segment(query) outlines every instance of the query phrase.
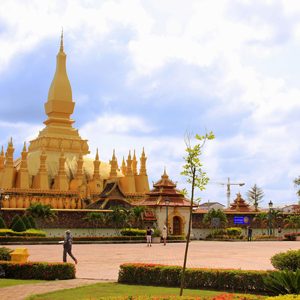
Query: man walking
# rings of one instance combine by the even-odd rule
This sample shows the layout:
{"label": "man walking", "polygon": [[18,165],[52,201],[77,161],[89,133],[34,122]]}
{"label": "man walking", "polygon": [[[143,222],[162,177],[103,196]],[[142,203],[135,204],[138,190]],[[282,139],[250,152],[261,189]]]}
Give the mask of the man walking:
{"label": "man walking", "polygon": [[63,262],[67,262],[67,254],[74,260],[75,264],[77,264],[77,260],[72,253],[72,236],[70,230],[68,230],[65,232],[65,236],[63,246]]}

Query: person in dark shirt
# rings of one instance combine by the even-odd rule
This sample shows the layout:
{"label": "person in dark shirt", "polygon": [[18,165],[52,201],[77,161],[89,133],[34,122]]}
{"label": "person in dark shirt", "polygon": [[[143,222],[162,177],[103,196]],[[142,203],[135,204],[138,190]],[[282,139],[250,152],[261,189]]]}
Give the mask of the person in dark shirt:
{"label": "person in dark shirt", "polygon": [[77,260],[72,253],[72,236],[70,230],[68,230],[65,232],[65,236],[63,246],[63,262],[67,262],[67,253],[74,261],[76,265],[78,261]]}
{"label": "person in dark shirt", "polygon": [[248,235],[247,233],[248,237],[248,241],[252,241],[252,229],[249,225],[248,227]]}
{"label": "person in dark shirt", "polygon": [[151,248],[152,244],[152,229],[148,226],[146,232],[146,236],[147,244],[148,248],[150,246]]}

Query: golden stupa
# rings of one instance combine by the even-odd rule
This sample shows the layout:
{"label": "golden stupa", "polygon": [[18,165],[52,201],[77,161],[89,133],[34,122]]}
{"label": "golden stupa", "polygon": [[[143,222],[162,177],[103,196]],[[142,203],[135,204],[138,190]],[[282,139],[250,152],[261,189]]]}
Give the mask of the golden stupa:
{"label": "golden stupa", "polygon": [[129,150],[127,165],[123,157],[121,169],[119,169],[114,149],[111,161],[106,163],[99,160],[98,148],[94,160],[84,156],[90,153],[87,140],[82,139],[77,130],[72,126],[75,121],[70,118],[74,110],[75,103],[72,97],[72,89],[68,77],[66,67],[66,56],[64,52],[63,37],[62,33],[56,64],[56,70],[48,94],[48,98],[45,104],[45,111],[48,117],[44,122],[45,126],[39,133],[36,139],[31,140],[27,151],[25,142],[20,158],[14,160],[13,155],[14,151],[12,138],[9,142],[4,156],[3,146],[0,155],[0,184],[3,208],[27,208],[32,203],[37,202],[48,204],[57,209],[80,209],[98,200],[99,196],[108,183],[116,182],[124,194],[126,199],[130,202],[143,198],[144,194],[149,191],[149,186],[146,168],[146,157],[143,149],[140,159],[140,170],[137,172],[137,161],[135,151],[132,158]]}

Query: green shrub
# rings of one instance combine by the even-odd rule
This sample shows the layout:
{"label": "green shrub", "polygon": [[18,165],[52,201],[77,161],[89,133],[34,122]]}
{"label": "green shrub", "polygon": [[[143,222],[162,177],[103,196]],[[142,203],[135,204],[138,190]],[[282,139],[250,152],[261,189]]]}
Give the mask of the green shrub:
{"label": "green shrub", "polygon": [[275,272],[273,274],[269,274],[268,276],[264,278],[264,282],[267,289],[270,293],[274,295],[295,294],[300,294],[300,269],[299,269],[295,272],[291,271],[287,271]]}
{"label": "green shrub", "polygon": [[0,218],[0,228],[3,229],[7,228],[4,220],[1,215]]}
{"label": "green shrub", "polygon": [[299,300],[300,298],[300,296],[298,295],[290,294],[286,294],[288,295],[283,295],[271,297],[268,297],[264,300]]}
{"label": "green shrub", "polygon": [[9,228],[11,228],[12,230],[12,228],[16,222],[20,220],[20,216],[19,215],[15,215],[12,220]]}
{"label": "green shrub", "polygon": [[274,267],[275,268],[281,270],[286,270],[295,271],[300,268],[300,250],[289,250],[289,251],[276,254],[272,257],[271,258],[271,262]]}
{"label": "green shrub", "polygon": [[229,227],[231,228],[226,228],[226,231],[229,236],[240,236],[242,233],[242,228],[238,227]]}
{"label": "green shrub", "polygon": [[123,236],[145,236],[146,234],[146,230],[137,229],[133,228],[125,228],[121,230],[120,233]]}
{"label": "green shrub", "polygon": [[0,247],[0,261],[10,261],[11,259],[10,253],[14,250],[4,247]]}
{"label": "green shrub", "polygon": [[29,236],[36,237],[45,237],[47,233],[41,230],[33,229],[29,229],[25,231],[21,232],[17,232],[12,230],[13,229],[0,229],[0,240],[1,242],[1,237],[31,237]]}
{"label": "green shrub", "polygon": [[32,228],[31,225],[30,221],[29,221],[27,216],[25,215],[23,215],[22,218],[21,218],[26,228],[27,229],[31,229]]}
{"label": "green shrub", "polygon": [[75,279],[75,265],[68,263],[49,263],[35,262],[21,263],[7,262],[1,261],[0,266],[4,269],[6,278],[21,279],[26,279],[49,280],[53,280],[60,279],[58,280],[69,279]]}
{"label": "green shrub", "polygon": [[[230,291],[236,292],[237,291],[243,292],[266,293],[266,288],[262,279],[274,271],[252,271],[215,269],[202,269],[187,269],[185,276],[185,287],[195,289],[206,289]],[[151,264],[124,264],[120,266],[118,282],[122,283],[161,286],[172,286],[177,287],[180,285],[180,281],[182,268],[177,266],[167,266]]]}
{"label": "green shrub", "polygon": [[24,223],[20,217],[19,220],[16,221],[11,228],[13,231],[17,232],[21,232],[26,231],[26,227]]}
{"label": "green shrub", "polygon": [[30,228],[35,229],[37,228],[36,223],[34,219],[31,215],[27,215],[29,216],[27,218],[30,224]]}

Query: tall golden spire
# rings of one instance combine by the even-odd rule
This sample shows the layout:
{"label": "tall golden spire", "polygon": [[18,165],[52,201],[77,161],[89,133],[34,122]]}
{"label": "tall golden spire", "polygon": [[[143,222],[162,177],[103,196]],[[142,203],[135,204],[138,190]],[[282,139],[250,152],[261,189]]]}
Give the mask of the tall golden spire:
{"label": "tall golden spire", "polygon": [[71,154],[77,153],[77,158],[81,150],[84,155],[89,153],[87,141],[86,140],[82,140],[77,130],[71,126],[75,121],[71,119],[71,115],[73,114],[75,103],[72,98],[72,90],[68,76],[66,66],[66,55],[64,51],[64,36],[62,31],[60,39],[60,43],[59,50],[56,57],[56,70],[51,85],[49,89],[47,102],[45,104],[45,112],[49,118],[43,123],[47,126],[40,131],[38,137],[30,142],[29,152],[42,151],[41,147],[44,147],[46,152],[55,152],[58,158],[60,151],[60,147],[63,146],[67,157]]}
{"label": "tall golden spire", "polygon": [[112,158],[110,162],[111,168],[110,174],[110,178],[116,178],[117,176],[118,163],[115,155],[115,150],[113,150],[113,153]]}
{"label": "tall golden spire", "polygon": [[136,175],[138,174],[137,169],[137,162],[135,150],[134,151],[132,162],[132,166],[133,174]]}
{"label": "tall golden spire", "polygon": [[147,175],[146,165],[146,161],[147,159],[145,155],[144,148],[143,146],[142,154],[140,160],[140,170],[139,174],[142,175]]}

